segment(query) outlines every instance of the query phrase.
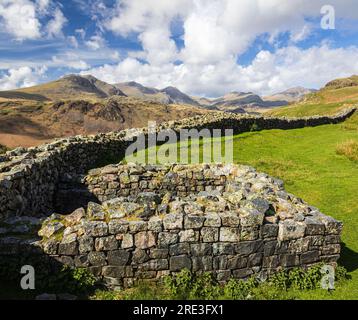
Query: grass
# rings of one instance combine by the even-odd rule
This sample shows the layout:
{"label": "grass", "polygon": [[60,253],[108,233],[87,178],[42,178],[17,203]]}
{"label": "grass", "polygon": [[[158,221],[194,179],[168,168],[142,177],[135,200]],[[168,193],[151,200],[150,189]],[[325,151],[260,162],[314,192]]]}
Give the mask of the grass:
{"label": "grass", "polygon": [[[288,299],[292,300],[297,299],[298,295],[303,291],[310,292],[325,292],[321,289],[322,268],[323,264],[317,264],[305,270],[299,268],[295,268],[288,271],[281,271],[267,278],[265,282],[261,282],[253,276],[245,280],[240,280],[232,278],[224,284],[219,284],[211,274],[207,272],[199,274],[195,274],[187,269],[183,269],[177,274],[165,277],[154,285],[149,281],[143,281],[139,283],[134,287],[130,289],[115,291],[111,291],[100,289],[96,290],[93,295],[90,295],[90,299],[95,300],[271,300]],[[347,274],[344,268],[338,267],[335,276],[335,285],[338,289],[347,281]],[[325,293],[329,296],[332,293]]]}
{"label": "grass", "polygon": [[300,104],[274,109],[266,113],[267,115],[276,116],[299,117],[311,116],[316,115],[333,115],[347,107],[347,105],[340,103],[331,103],[327,104],[323,103],[312,103],[308,104]]}
{"label": "grass", "polygon": [[358,138],[357,132],[345,130],[343,125],[330,125],[313,128],[308,128],[286,131],[275,130],[256,133],[247,133],[234,137],[234,159],[236,163],[242,163],[254,166],[257,169],[278,177],[284,181],[288,191],[302,198],[309,203],[319,208],[322,212],[342,221],[344,225],[342,239],[344,246],[340,263],[347,268],[352,279],[330,294],[324,292],[320,290],[297,293],[299,298],[308,299],[358,299],[358,205],[357,200],[358,178],[358,165],[343,155],[337,155],[336,150],[337,146],[348,141]]}
{"label": "grass", "polygon": [[277,298],[284,299],[290,299],[294,297],[300,299],[358,299],[358,204],[357,200],[358,180],[358,164],[348,158],[345,154],[341,155],[336,152],[337,146],[346,146],[346,152],[352,155],[355,145],[349,141],[357,141],[358,137],[358,113],[344,123],[333,125],[329,125],[290,130],[271,130],[239,134],[233,137],[234,149],[234,162],[253,166],[258,170],[282,179],[285,183],[286,190],[302,198],[310,204],[316,206],[324,213],[342,221],[344,225],[342,240],[343,244],[340,264],[348,270],[351,279],[340,285],[331,293],[322,290],[300,291],[291,290]]}
{"label": "grass", "polygon": [[[317,290],[297,293],[299,298],[308,299],[358,299],[358,205],[357,200],[358,178],[358,164],[350,159],[357,155],[357,140],[358,116],[356,113],[347,123],[286,131],[275,130],[256,133],[247,133],[235,137],[234,144],[235,153],[234,158],[237,163],[249,164],[260,170],[281,178],[285,181],[287,190],[304,199],[309,203],[319,208],[324,213],[343,221],[344,225],[342,240],[344,244],[340,263],[347,268],[352,279],[336,289],[333,293],[328,293]],[[337,145],[343,147],[342,154],[336,154]],[[350,124],[350,131],[345,127]]]}
{"label": "grass", "polygon": [[356,140],[349,140],[337,145],[336,150],[337,154],[346,156],[349,159],[353,161],[358,161],[358,141]]}

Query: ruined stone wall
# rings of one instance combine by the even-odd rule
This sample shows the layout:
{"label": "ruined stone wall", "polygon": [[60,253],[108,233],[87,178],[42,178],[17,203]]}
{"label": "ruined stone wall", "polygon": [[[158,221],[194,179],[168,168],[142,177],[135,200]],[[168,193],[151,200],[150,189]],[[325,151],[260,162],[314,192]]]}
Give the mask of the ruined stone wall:
{"label": "ruined stone wall", "polygon": [[87,209],[80,208],[66,216],[55,214],[45,220],[39,233],[42,238],[38,245],[48,258],[72,266],[87,268],[110,286],[130,286],[140,280],[154,280],[186,268],[194,272],[211,272],[218,281],[226,281],[232,278],[245,278],[252,275],[262,278],[279,270],[297,267],[308,267],[319,262],[335,264],[340,255],[340,236],[342,224],[284,190],[282,181],[256,171],[251,167],[236,165],[199,165],[143,166],[131,164],[110,166],[92,171],[84,178],[93,192],[102,200],[101,204],[89,203]]}
{"label": "ruined stone wall", "polygon": [[[53,210],[55,198],[59,182],[68,176],[86,172],[88,169],[96,167],[101,162],[111,162],[123,156],[125,150],[134,137],[142,134],[147,135],[149,130],[145,129],[132,129],[91,136],[80,136],[55,140],[54,142],[40,146],[26,149],[21,148],[11,151],[0,157],[0,220],[17,215],[31,215],[48,214]],[[357,109],[353,108],[331,117],[311,117],[299,119],[273,118],[268,118],[257,116],[242,116],[225,113],[214,113],[203,116],[186,119],[179,121],[172,121],[162,124],[155,129],[157,132],[168,129],[172,129],[177,132],[183,128],[233,129],[235,133],[245,132],[251,130],[253,125],[258,129],[289,129],[337,123],[343,121],[352,115]]]}

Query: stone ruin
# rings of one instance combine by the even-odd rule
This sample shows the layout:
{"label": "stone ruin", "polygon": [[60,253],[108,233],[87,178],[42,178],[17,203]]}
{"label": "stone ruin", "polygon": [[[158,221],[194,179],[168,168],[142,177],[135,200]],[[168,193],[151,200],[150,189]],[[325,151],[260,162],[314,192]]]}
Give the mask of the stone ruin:
{"label": "stone ruin", "polygon": [[[138,280],[155,280],[164,275],[187,268],[195,272],[209,271],[220,281],[225,281],[231,277],[244,278],[253,275],[263,278],[279,270],[297,266],[306,267],[318,262],[336,264],[340,254],[341,223],[320,213],[318,209],[308,205],[302,200],[286,192],[281,181],[248,167],[236,165],[181,165],[163,166],[113,165],[97,169],[105,158],[107,163],[118,161],[135,138],[152,133],[147,127],[90,136],[79,136],[60,139],[37,147],[15,149],[0,156],[0,266],[32,264],[43,276],[56,272],[59,266],[67,265],[86,268],[110,286],[130,286]],[[297,118],[278,118],[217,113],[159,124],[156,133],[170,129],[178,134],[181,129],[233,129],[235,134],[250,131],[254,124],[261,129],[289,129],[339,123],[354,115],[355,107],[333,116]]]}
{"label": "stone ruin", "polygon": [[69,215],[54,214],[44,220],[38,234],[43,238],[35,244],[46,256],[65,265],[87,268],[110,287],[129,287],[140,280],[152,281],[186,268],[194,272],[210,272],[221,283],[232,278],[245,278],[254,275],[262,279],[280,270],[301,267],[305,268],[319,262],[336,264],[340,253],[340,236],[342,224],[284,190],[282,181],[256,171],[251,167],[236,165],[181,165],[147,166],[129,164],[125,165],[113,165],[90,171],[88,175],[79,177],[98,202],[89,202],[86,208],[79,208]]}

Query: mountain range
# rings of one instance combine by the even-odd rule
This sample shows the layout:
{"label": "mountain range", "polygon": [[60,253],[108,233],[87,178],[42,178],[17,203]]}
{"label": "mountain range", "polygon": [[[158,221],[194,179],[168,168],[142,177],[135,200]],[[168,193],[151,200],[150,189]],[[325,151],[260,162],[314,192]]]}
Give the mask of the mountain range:
{"label": "mountain range", "polygon": [[216,110],[240,113],[244,113],[248,111],[263,108],[269,108],[288,105],[290,103],[299,101],[304,95],[315,91],[299,87],[290,89],[280,93],[267,97],[263,97],[251,92],[231,92],[221,97],[212,99],[200,97],[193,97],[182,92],[177,88],[170,86],[163,89],[158,89],[144,86],[134,81],[115,84],[110,84],[102,81],[90,75],[67,75],[57,80],[36,86],[32,87],[0,92],[0,100],[14,100],[18,99],[40,101],[53,101],[75,99],[83,99],[93,101],[100,99],[108,98],[112,96],[126,96],[150,102],[165,104],[180,104],[194,106],[212,110]]}
{"label": "mountain range", "polygon": [[[92,76],[69,75],[57,80],[32,87],[0,92],[0,144],[10,148],[21,146],[33,146],[60,137],[120,130],[126,128],[147,126],[149,121],[155,121],[160,122],[202,115],[219,110],[238,113],[245,112],[267,112],[271,114],[280,115],[280,110],[285,115],[298,108],[309,109],[314,113],[324,106],[327,113],[330,108],[344,107],[347,102],[358,102],[358,76],[334,80],[318,91],[298,87],[267,97],[262,97],[250,92],[232,92],[221,97],[212,99],[201,97],[192,97],[173,87],[168,87],[161,90],[155,88],[147,87],[135,82],[118,83],[113,85],[99,80]],[[284,107],[278,106],[290,103]]]}

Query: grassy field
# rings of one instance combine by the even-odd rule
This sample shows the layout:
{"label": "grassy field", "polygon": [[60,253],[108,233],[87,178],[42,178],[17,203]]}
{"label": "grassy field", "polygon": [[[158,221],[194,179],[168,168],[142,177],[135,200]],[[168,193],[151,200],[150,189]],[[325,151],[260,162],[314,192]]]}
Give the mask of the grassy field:
{"label": "grassy field", "polygon": [[333,294],[325,295],[321,292],[306,292],[299,295],[304,298],[358,299],[358,204],[357,200],[358,180],[358,163],[336,153],[336,147],[348,140],[354,140],[358,142],[358,131],[348,130],[342,125],[334,125],[286,131],[276,130],[242,134],[234,137],[234,162],[252,165],[258,170],[266,172],[283,180],[288,191],[302,198],[309,203],[319,208],[323,212],[344,222],[344,230],[342,240],[344,244],[341,263],[350,273],[352,280],[348,282],[342,287],[337,289]]}
{"label": "grassy field", "polygon": [[[316,206],[324,213],[342,221],[344,225],[342,240],[342,252],[340,264],[346,268],[350,275],[351,279],[338,285],[334,292],[328,293],[323,290],[301,291],[290,290],[285,294],[280,296],[281,299],[358,299],[358,176],[358,162],[354,160],[358,155],[353,153],[357,152],[356,144],[358,143],[358,113],[344,123],[336,125],[329,125],[291,130],[271,130],[239,134],[233,137],[234,147],[234,162],[252,166],[259,170],[284,180],[287,191],[301,197],[310,204]],[[295,115],[323,114],[324,108],[320,112],[310,110],[306,108],[297,107],[291,111]],[[332,108],[332,113],[336,113],[339,105]],[[353,146],[347,149],[346,145]],[[347,153],[342,152],[342,147]]]}

